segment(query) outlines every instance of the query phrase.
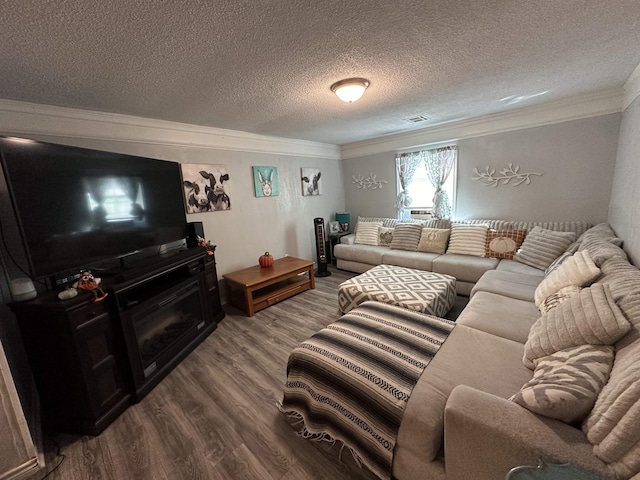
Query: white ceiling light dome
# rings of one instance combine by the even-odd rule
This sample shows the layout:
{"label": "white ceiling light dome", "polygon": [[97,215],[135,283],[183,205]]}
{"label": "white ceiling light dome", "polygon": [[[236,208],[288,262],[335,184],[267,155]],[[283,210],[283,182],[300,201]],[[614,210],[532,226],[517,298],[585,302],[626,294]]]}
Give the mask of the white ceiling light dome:
{"label": "white ceiling light dome", "polygon": [[329,88],[343,101],[349,103],[356,101],[361,98],[370,83],[369,81],[363,78],[348,78],[335,83]]}

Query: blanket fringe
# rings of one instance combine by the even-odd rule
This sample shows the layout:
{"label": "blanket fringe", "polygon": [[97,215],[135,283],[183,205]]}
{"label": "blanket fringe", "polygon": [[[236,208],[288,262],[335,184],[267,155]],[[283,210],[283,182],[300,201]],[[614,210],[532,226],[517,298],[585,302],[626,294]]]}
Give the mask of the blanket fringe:
{"label": "blanket fringe", "polygon": [[337,442],[341,444],[341,445],[338,455],[339,461],[342,462],[342,454],[345,448],[349,450],[356,465],[362,470],[364,464],[361,458],[355,450],[344,442],[334,438],[327,432],[314,433],[310,432],[304,424],[304,419],[302,415],[295,411],[287,411],[283,409],[282,402],[278,401],[276,404],[280,412],[286,415],[289,420],[293,420],[292,426],[298,427],[302,424],[302,428],[295,433],[301,437],[308,440],[318,442],[325,442],[330,443],[332,447]]}

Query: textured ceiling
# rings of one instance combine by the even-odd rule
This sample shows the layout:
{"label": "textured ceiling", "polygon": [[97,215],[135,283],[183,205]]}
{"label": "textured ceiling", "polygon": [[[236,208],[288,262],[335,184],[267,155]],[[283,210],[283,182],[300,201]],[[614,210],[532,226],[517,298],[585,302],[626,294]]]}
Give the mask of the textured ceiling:
{"label": "textured ceiling", "polygon": [[[360,0],[187,0],[100,0],[3,0],[0,21],[0,98],[153,118],[275,136],[341,144],[558,99],[623,85],[640,61],[640,0],[408,0],[382,1]],[[342,103],[328,88],[334,81],[353,76],[369,78],[371,85],[361,100],[353,104]],[[412,124],[403,119],[421,114],[430,117],[429,123]]]}

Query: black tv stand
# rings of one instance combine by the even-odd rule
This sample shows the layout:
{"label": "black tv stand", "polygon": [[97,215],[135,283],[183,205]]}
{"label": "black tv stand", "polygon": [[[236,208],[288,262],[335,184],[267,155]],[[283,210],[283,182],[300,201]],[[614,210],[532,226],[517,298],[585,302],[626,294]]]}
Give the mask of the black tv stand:
{"label": "black tv stand", "polygon": [[[215,256],[198,247],[174,252],[170,255],[150,257],[134,263],[114,276],[103,275],[102,288],[110,294],[97,304],[90,293],[82,291],[72,299],[61,301],[53,291],[43,293],[33,300],[9,305],[15,313],[40,395],[46,424],[54,431],[97,435],[125,410],[130,403],[140,400],[213,331],[224,316],[219,295]],[[153,345],[152,349],[140,352],[145,340]]]}

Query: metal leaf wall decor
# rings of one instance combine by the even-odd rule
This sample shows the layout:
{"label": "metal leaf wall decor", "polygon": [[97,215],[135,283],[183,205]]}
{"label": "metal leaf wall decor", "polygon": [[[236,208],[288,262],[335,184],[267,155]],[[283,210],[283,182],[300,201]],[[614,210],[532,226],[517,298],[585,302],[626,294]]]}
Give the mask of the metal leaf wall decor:
{"label": "metal leaf wall decor", "polygon": [[483,186],[489,186],[496,187],[500,184],[511,184],[511,186],[518,186],[524,183],[528,185],[531,183],[531,176],[542,176],[542,173],[535,172],[525,173],[520,173],[520,166],[509,163],[508,166],[496,173],[496,169],[488,166],[485,167],[485,171],[481,172],[476,167],[473,171],[475,175],[472,179],[475,180],[483,180]]}
{"label": "metal leaf wall decor", "polygon": [[372,189],[381,189],[383,185],[389,183],[385,180],[378,180],[376,174],[370,173],[366,178],[362,175],[352,175],[352,183],[359,189],[371,188]]}

